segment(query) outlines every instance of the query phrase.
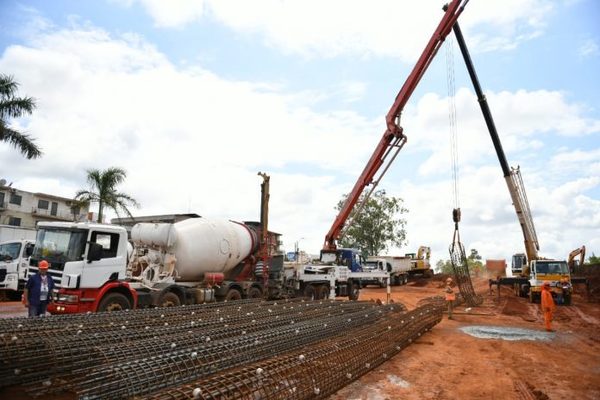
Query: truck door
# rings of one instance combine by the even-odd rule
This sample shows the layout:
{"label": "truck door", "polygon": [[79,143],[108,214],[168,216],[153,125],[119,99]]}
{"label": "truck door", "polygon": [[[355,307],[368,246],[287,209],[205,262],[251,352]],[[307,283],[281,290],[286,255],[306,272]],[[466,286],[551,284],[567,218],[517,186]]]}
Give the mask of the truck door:
{"label": "truck door", "polygon": [[111,278],[115,279],[124,277],[126,266],[126,258],[118,253],[125,254],[127,253],[119,250],[119,244],[120,234],[115,232],[91,231],[89,242],[99,244],[102,248],[101,259],[89,262],[85,261],[80,287],[83,288],[96,288],[101,286]]}

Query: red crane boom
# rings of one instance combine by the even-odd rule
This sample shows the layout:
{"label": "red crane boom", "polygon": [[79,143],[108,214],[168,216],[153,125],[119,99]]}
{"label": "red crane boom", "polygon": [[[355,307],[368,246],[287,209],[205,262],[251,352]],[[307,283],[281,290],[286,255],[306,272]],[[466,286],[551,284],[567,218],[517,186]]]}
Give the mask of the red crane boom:
{"label": "red crane boom", "polygon": [[[373,184],[370,194],[383,176],[406,141],[406,137],[403,133],[403,129],[400,125],[400,116],[405,106],[437,52],[451,31],[453,26],[469,0],[454,0],[444,7],[445,13],[410,74],[398,94],[392,106],[386,116],[386,130],[384,134],[333,223],[325,238],[323,250],[336,250],[336,241],[341,235],[342,230],[363,191],[368,185]],[[376,180],[374,177],[391,153],[392,155],[380,176]]]}

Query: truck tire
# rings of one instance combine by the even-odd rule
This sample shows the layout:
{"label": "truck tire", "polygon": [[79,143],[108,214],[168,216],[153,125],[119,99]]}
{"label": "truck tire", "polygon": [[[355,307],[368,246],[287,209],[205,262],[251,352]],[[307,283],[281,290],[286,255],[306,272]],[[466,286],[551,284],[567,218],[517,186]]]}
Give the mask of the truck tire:
{"label": "truck tire", "polygon": [[308,300],[315,300],[316,298],[316,292],[315,287],[311,284],[309,284],[305,287],[304,292],[304,297],[308,298]]}
{"label": "truck tire", "polygon": [[319,300],[328,299],[329,295],[330,289],[328,285],[320,285],[316,288],[316,292],[315,299]]}
{"label": "truck tire", "polygon": [[253,299],[258,298],[262,298],[263,296],[263,294],[261,290],[257,287],[251,287],[248,291],[247,297]]}
{"label": "truck tire", "polygon": [[225,297],[225,301],[231,301],[240,300],[242,299],[242,295],[240,291],[239,290],[235,288],[230,288]]}
{"label": "truck tire", "polygon": [[565,294],[563,298],[564,300],[564,305],[568,306],[571,305],[572,301],[572,297],[571,294]]}
{"label": "truck tire", "polygon": [[113,292],[106,295],[100,302],[97,311],[100,312],[110,312],[131,309],[132,307],[127,297],[120,293]]}
{"label": "truck tire", "polygon": [[358,300],[360,291],[360,286],[358,282],[351,282],[349,285],[349,296],[348,294],[349,300],[355,301]]}
{"label": "truck tire", "polygon": [[379,281],[379,287],[382,288],[386,288],[387,286],[387,282],[383,279]]}
{"label": "truck tire", "polygon": [[180,306],[181,304],[180,298],[174,293],[172,292],[166,292],[160,297],[159,304],[157,304],[161,307],[169,307]]}

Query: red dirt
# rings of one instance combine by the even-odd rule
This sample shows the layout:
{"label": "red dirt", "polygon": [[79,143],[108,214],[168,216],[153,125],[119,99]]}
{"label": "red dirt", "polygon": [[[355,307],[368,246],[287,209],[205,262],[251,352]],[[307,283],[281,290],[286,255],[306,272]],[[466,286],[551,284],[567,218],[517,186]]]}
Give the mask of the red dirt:
{"label": "red dirt", "polygon": [[[516,297],[510,289],[502,288],[499,300],[496,292],[490,295],[487,280],[480,277],[474,284],[476,291],[484,296],[484,304],[469,312],[488,315],[465,315],[465,307],[459,307],[453,320],[444,319],[420,340],[397,355],[379,368],[331,396],[330,400],[355,399],[415,399],[507,399],[600,399],[600,308],[598,304],[588,303],[579,295],[574,296],[573,306],[558,306],[553,327],[556,331],[553,341],[508,341],[497,339],[479,339],[463,333],[459,328],[472,325],[508,326],[543,331],[543,318],[538,304],[529,304],[526,299]],[[411,310],[422,297],[442,294],[442,280],[435,279],[424,285],[422,281],[392,288],[392,299],[403,303]],[[361,292],[361,300],[386,299],[385,289],[366,288]]]}

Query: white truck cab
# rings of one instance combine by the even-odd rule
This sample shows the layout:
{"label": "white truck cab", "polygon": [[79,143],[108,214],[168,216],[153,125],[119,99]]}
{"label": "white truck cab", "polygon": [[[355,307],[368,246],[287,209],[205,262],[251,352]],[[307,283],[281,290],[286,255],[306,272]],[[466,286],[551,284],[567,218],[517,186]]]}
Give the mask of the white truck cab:
{"label": "white truck cab", "polygon": [[20,240],[13,240],[0,243],[0,290],[6,290],[16,292],[22,290],[27,279],[27,274],[29,262],[29,256],[33,248],[34,241],[25,239]]}

